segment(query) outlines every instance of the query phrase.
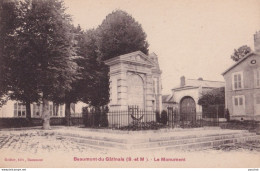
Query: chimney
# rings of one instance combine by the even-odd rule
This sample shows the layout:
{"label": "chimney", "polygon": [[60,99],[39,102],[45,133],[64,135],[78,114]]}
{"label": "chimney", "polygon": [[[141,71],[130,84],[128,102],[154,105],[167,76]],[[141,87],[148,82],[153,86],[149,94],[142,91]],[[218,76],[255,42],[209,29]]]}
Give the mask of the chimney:
{"label": "chimney", "polygon": [[254,36],[254,46],[255,52],[256,52],[260,53],[260,31],[259,31],[255,33]]}
{"label": "chimney", "polygon": [[185,86],[185,76],[181,76],[183,77],[180,77],[180,85],[181,87]]}

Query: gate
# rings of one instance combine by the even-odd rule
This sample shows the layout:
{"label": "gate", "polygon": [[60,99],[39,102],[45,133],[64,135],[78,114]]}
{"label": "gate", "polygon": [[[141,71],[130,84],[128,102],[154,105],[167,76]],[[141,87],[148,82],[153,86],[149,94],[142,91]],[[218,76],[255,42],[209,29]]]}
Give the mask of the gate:
{"label": "gate", "polygon": [[181,100],[180,109],[180,120],[186,122],[184,121],[192,122],[196,121],[196,105],[194,99],[190,97],[185,97]]}
{"label": "gate", "polygon": [[168,117],[167,115],[168,119],[168,127],[169,125],[172,129],[174,126],[174,122],[176,119],[176,111],[175,113],[173,107],[167,107],[167,113]]}

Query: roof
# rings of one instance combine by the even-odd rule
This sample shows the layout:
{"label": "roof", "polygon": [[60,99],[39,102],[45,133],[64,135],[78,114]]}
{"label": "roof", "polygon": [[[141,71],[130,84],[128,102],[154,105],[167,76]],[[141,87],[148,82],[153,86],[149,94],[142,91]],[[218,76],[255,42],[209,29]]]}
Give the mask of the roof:
{"label": "roof", "polygon": [[247,58],[253,55],[256,55],[260,56],[260,54],[256,53],[257,52],[253,52],[249,53],[244,57],[238,61],[226,70],[221,74],[224,75],[232,69],[238,65],[242,62],[246,60]]}
{"label": "roof", "polygon": [[162,95],[162,103],[175,103],[175,102],[172,95]]}
{"label": "roof", "polygon": [[185,81],[185,85],[183,86],[178,86],[172,89],[172,90],[185,89],[189,89],[201,87],[206,88],[216,88],[223,87],[225,86],[225,82],[219,81],[202,80],[194,79],[186,79]]}

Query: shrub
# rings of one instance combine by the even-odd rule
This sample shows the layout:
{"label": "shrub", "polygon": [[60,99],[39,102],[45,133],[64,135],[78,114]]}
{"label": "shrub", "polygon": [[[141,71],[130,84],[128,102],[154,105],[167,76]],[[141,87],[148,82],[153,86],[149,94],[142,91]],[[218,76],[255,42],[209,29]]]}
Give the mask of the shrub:
{"label": "shrub", "polygon": [[157,123],[161,123],[161,120],[159,111],[156,111],[156,121]]}
{"label": "shrub", "polygon": [[227,122],[230,122],[230,114],[228,109],[226,109],[226,115],[225,116],[227,120]]}
{"label": "shrub", "polygon": [[168,120],[167,113],[164,109],[161,114],[161,123],[165,125],[166,125]]}
{"label": "shrub", "polygon": [[108,122],[107,111],[106,113],[105,111],[101,113],[101,117],[100,124],[101,127],[108,127]]}
{"label": "shrub", "polygon": [[118,129],[122,130],[128,130],[132,131],[145,130],[157,130],[161,128],[165,128],[165,124],[164,126],[163,124],[153,121],[149,122],[141,122],[140,124],[136,124],[132,123],[127,126],[125,126]]}
{"label": "shrub", "polygon": [[82,110],[83,119],[83,123],[85,126],[89,126],[88,121],[88,107],[83,107]]}

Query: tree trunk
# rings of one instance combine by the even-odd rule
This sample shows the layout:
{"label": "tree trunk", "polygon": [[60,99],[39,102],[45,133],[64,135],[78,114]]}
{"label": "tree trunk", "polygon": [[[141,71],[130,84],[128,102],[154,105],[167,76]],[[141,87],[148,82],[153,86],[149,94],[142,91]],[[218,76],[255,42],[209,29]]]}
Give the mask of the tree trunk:
{"label": "tree trunk", "polygon": [[66,102],[65,105],[65,114],[66,122],[66,126],[71,126],[72,124],[71,119],[71,115],[70,106],[71,102]]}
{"label": "tree trunk", "polygon": [[30,102],[26,102],[26,117],[27,119],[31,119],[31,111]]}
{"label": "tree trunk", "polygon": [[46,130],[51,129],[50,124],[50,113],[48,108],[49,104],[48,100],[45,98],[43,98],[42,113],[43,125],[43,129]]}
{"label": "tree trunk", "polygon": [[32,123],[31,120],[31,111],[30,102],[26,102],[26,118],[28,122],[28,124],[30,127]]}

